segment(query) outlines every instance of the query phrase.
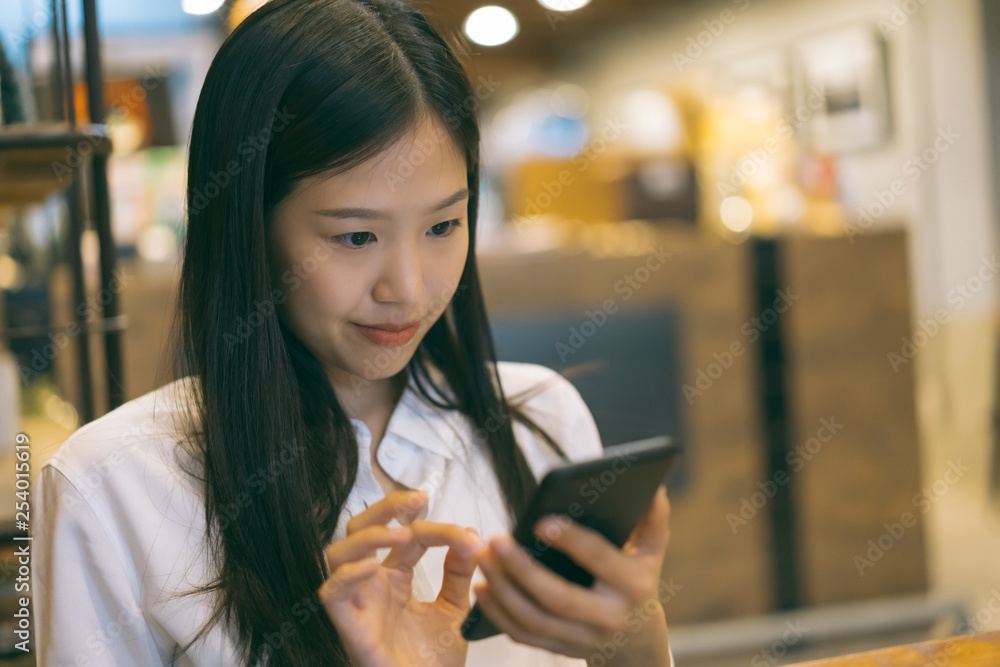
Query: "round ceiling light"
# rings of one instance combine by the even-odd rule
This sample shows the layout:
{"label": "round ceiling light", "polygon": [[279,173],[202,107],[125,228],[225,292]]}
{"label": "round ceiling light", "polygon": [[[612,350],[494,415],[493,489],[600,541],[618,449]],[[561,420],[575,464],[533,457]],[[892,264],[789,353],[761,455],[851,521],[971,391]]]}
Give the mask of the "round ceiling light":
{"label": "round ceiling light", "polygon": [[478,44],[486,46],[496,46],[510,41],[518,32],[518,22],[512,13],[503,7],[491,5],[482,7],[472,12],[467,18],[464,25],[464,31],[470,39]]}

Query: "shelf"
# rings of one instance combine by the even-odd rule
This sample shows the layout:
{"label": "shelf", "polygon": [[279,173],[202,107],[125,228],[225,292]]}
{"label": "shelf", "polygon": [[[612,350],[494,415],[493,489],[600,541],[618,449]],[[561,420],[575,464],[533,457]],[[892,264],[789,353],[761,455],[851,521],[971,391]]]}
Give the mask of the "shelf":
{"label": "shelf", "polygon": [[[54,327],[43,325],[17,327],[6,329],[0,329],[0,340],[12,340],[43,337],[52,334],[64,333],[71,323]],[[86,334],[103,333],[111,331],[126,331],[130,322],[125,314],[109,318],[103,318],[86,324],[82,328]]]}
{"label": "shelf", "polygon": [[71,185],[78,166],[94,155],[109,155],[112,148],[106,125],[80,125],[72,129],[66,123],[33,123],[0,126],[0,204],[25,205],[42,202],[53,192],[63,189]]}

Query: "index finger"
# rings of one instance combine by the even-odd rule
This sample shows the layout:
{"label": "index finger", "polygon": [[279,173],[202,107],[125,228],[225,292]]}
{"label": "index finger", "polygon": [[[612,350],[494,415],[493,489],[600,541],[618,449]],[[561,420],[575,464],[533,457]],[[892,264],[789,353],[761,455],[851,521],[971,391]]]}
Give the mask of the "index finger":
{"label": "index finger", "polygon": [[427,492],[419,491],[405,491],[401,490],[392,492],[382,499],[374,503],[362,512],[351,518],[346,525],[346,534],[350,535],[367,527],[379,525],[386,525],[393,519],[417,513],[422,509],[427,500]]}
{"label": "index finger", "polygon": [[471,533],[458,525],[416,520],[409,527],[412,533],[413,539],[394,548],[382,562],[382,566],[405,570],[412,570],[416,564],[430,547],[439,546],[455,547],[468,551],[481,548],[484,544],[478,534]]}

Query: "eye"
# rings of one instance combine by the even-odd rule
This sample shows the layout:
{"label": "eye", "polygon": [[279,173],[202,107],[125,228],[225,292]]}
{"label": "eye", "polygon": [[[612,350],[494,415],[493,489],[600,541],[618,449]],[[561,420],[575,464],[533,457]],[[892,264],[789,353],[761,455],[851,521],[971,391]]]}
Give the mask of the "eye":
{"label": "eye", "polygon": [[460,220],[456,219],[436,224],[431,227],[431,236],[438,237],[442,237],[450,235],[453,230],[462,224]]}
{"label": "eye", "polygon": [[350,249],[359,249],[364,247],[368,244],[365,243],[369,238],[374,239],[374,235],[370,232],[355,232],[351,233],[328,237],[330,239]]}

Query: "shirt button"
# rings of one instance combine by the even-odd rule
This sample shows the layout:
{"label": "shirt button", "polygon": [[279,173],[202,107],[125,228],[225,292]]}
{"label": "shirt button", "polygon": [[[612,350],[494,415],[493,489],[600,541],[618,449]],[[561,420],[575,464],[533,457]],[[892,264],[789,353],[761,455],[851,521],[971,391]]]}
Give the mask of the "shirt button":
{"label": "shirt button", "polygon": [[386,454],[390,459],[397,459],[400,453],[400,448],[396,444],[392,443],[387,443],[385,448]]}

